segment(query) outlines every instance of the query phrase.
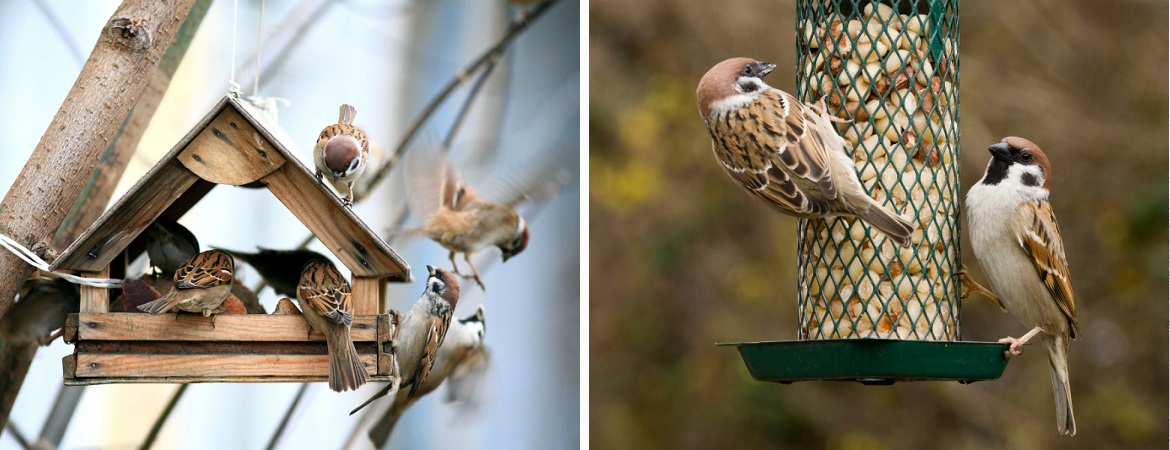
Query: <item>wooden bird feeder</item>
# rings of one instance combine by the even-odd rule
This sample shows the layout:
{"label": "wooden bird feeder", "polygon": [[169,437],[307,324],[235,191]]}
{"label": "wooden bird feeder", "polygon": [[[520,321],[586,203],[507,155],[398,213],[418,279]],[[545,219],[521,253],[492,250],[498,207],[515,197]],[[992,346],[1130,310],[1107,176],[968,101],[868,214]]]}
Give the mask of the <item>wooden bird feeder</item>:
{"label": "wooden bird feeder", "polygon": [[[259,110],[237,99],[225,97],[136,184],[58,257],[51,268],[94,278],[125,277],[127,263],[143,252],[140,244],[131,245],[137,236],[162,215],[177,220],[218,184],[266,188],[308,228],[352,273],[354,316],[350,334],[372,381],[394,381],[397,377],[393,355],[398,321],[397,314],[381,314],[380,294],[386,281],[410,281],[410,266],[352,212],[295,155],[291,139]],[[75,352],[63,359],[65,385],[117,383],[284,382],[326,381],[328,372],[328,359],[323,334],[313,331],[301,315],[220,314],[213,325],[200,315],[172,314],[153,316],[137,312],[110,312],[110,289],[81,286],[80,313],[69,316],[64,338],[75,345]]]}

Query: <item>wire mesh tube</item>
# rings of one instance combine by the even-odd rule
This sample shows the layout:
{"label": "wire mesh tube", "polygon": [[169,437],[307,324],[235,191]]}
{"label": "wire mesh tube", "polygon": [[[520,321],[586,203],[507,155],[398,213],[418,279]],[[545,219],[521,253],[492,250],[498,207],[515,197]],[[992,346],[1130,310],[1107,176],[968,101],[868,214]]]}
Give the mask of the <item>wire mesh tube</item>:
{"label": "wire mesh tube", "polygon": [[910,0],[883,2],[860,0],[798,0],[797,5],[797,96],[807,102],[826,101],[829,112],[849,121],[836,126],[849,143],[864,189],[885,206],[916,224],[911,248],[902,248],[857,218],[801,219],[799,226],[798,294],[800,301],[800,339],[885,338],[920,340],[959,340],[959,284],[953,276],[959,269],[958,50],[959,39],[958,0]]}

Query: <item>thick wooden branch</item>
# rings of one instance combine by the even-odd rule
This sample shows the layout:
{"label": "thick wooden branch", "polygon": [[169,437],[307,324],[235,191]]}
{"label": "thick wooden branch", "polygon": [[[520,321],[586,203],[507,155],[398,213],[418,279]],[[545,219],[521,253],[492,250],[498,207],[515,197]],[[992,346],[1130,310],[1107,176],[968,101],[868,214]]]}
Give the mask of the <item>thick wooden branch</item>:
{"label": "thick wooden branch", "polygon": [[[78,78],[20,174],[0,204],[0,231],[29,246],[39,242],[49,243],[75,201],[104,151],[111,142],[153,74],[195,1],[185,0],[158,2],[143,0],[125,0],[107,23]],[[34,269],[6,252],[0,255],[0,318],[8,310],[19,286]]]}
{"label": "thick wooden branch", "polygon": [[53,243],[54,249],[61,250],[71,243],[102,214],[150,122],[167,90],[171,81],[211,4],[211,0],[198,0],[177,32],[174,43],[167,49],[129,115],[122,123],[112,143],[106,148],[99,161],[58,231]]}
{"label": "thick wooden branch", "polygon": [[[30,247],[36,243],[49,244],[75,202],[79,198],[99,159],[112,142],[175,38],[196,0],[157,2],[149,0],[125,0],[107,23],[69,94],[48,126],[32,155],[0,204],[0,231]],[[35,347],[5,345],[0,356],[10,363],[0,380],[0,425],[5,424],[35,351]],[[7,252],[0,252],[0,317],[7,313],[21,284],[34,269]]]}

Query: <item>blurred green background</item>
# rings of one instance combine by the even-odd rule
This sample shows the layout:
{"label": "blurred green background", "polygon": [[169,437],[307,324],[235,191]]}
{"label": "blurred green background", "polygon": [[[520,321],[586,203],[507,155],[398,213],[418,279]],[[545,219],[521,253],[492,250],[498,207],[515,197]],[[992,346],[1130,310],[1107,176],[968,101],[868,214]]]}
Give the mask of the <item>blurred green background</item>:
{"label": "blurred green background", "polygon": [[[738,188],[718,166],[695,103],[694,88],[705,71],[726,57],[747,56],[779,63],[768,83],[792,93],[794,80],[794,1],[590,1],[590,439],[598,448],[815,448],[838,449],[966,448],[1165,448],[1167,440],[1167,165],[1167,3],[1163,1],[965,1],[960,6],[962,193],[980,178],[989,158],[986,147],[1011,134],[1033,139],[1053,159],[1053,204],[1063,232],[1083,335],[1071,345],[1069,365],[1079,435],[1073,438],[1058,436],[1047,359],[1036,345],[1012,361],[1001,380],[977,383],[903,383],[885,387],[823,381],[782,385],[752,381],[734,349],[714,347],[715,342],[792,339],[796,338],[796,220],[776,213]],[[962,327],[965,340],[991,341],[1029,329],[977,295],[963,302]],[[969,249],[962,253],[976,280],[985,280]]]}

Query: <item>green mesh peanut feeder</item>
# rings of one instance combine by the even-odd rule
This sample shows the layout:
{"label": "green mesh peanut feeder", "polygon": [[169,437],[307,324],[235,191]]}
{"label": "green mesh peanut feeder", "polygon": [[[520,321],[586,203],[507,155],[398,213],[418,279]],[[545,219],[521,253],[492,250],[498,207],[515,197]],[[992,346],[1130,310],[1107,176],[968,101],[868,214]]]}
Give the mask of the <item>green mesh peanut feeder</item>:
{"label": "green mesh peanut feeder", "polygon": [[916,225],[910,248],[901,248],[883,234],[857,218],[805,219],[799,220],[798,253],[799,340],[737,345],[755,378],[783,382],[810,379],[839,379],[878,383],[922,379],[952,379],[966,381],[999,377],[1006,363],[999,344],[960,342],[959,224],[959,41],[958,0],[818,0],[798,0],[796,18],[797,52],[796,96],[809,103],[824,100],[830,113],[843,120],[838,124],[865,190],[883,205]]}
{"label": "green mesh peanut feeder", "polygon": [[914,2],[903,2],[911,10],[904,14],[885,4],[844,0],[835,3],[802,2],[797,14],[798,50],[797,96],[811,102],[825,97],[831,114],[851,121],[837,126],[850,145],[864,188],[885,207],[911,220],[916,226],[911,248],[902,248],[858,219],[802,220],[799,227],[800,339],[871,338],[949,341],[959,340],[958,286],[952,275],[959,270],[958,198],[959,194],[958,140],[957,9],[957,2],[930,2],[928,14],[917,14]]}

